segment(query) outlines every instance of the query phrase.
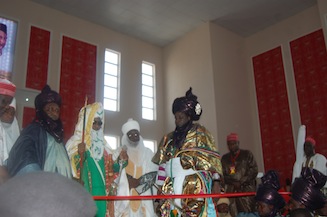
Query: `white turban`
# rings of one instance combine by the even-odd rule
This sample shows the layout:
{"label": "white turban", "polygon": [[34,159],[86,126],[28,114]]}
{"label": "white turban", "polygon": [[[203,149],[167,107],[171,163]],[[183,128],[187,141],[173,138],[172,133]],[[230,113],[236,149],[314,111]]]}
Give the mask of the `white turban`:
{"label": "white turban", "polygon": [[125,134],[131,130],[135,130],[135,129],[139,131],[140,133],[140,127],[139,123],[131,118],[129,118],[127,122],[122,126],[122,133]]}

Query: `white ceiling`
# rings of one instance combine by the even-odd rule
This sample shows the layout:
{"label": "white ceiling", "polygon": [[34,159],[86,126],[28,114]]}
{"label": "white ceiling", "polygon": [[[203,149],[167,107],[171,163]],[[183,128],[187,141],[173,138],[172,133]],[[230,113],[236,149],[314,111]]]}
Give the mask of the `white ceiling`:
{"label": "white ceiling", "polygon": [[304,10],[307,8],[317,4],[317,0],[29,0],[35,2],[109,28],[116,31],[141,39],[145,41],[159,46],[163,46],[167,45],[195,28],[205,22],[211,21],[216,24],[232,31],[241,36],[246,37],[280,21]]}

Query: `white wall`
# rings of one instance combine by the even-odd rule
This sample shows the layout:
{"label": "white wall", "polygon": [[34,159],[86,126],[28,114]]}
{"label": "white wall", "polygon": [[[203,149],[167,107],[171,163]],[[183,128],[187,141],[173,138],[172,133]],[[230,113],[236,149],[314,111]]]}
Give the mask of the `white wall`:
{"label": "white wall", "polygon": [[199,123],[205,126],[213,135],[217,139],[216,112],[213,75],[211,50],[209,28],[209,24],[207,23],[200,26],[175,42],[164,48],[165,90],[165,110],[167,118],[167,128],[171,131],[175,130],[174,118],[172,111],[172,104],[175,98],[185,96],[186,91],[192,86],[193,94],[197,95],[199,101],[203,109],[203,112],[199,121]]}
{"label": "white wall", "polygon": [[[17,104],[19,121],[21,124],[22,107],[25,105],[34,106],[34,99],[28,103],[23,101],[25,94],[34,97],[39,91],[27,90],[25,86],[30,29],[31,25],[45,29],[51,32],[50,47],[50,56],[48,74],[48,84],[55,90],[59,91],[61,50],[62,36],[66,36],[92,44],[97,46],[97,73],[96,100],[102,102],[103,90],[103,70],[104,50],[108,48],[121,52],[122,63],[121,100],[121,109],[120,113],[106,112],[106,125],[105,133],[110,134],[121,135],[121,126],[131,117],[140,122],[143,138],[159,140],[164,131],[163,102],[163,82],[162,59],[162,48],[150,44],[92,23],[73,17],[63,13],[26,0],[0,0],[1,5],[0,12],[0,16],[11,19],[16,20],[18,24],[17,42],[15,51],[14,72],[13,82],[17,85],[18,89]],[[157,113],[158,120],[154,122],[141,120],[141,66],[142,60],[150,62],[156,65],[158,115]]]}

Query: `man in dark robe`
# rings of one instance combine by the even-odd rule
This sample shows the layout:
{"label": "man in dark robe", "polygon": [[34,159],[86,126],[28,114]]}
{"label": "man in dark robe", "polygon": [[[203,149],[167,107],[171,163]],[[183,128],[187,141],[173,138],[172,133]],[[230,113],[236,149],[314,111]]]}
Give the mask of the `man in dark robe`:
{"label": "man in dark robe", "polygon": [[[237,133],[232,133],[227,136],[227,142],[228,148],[230,152],[224,155],[223,156],[221,161],[223,170],[224,177],[225,189],[227,193],[246,192],[256,192],[256,178],[258,173],[258,169],[257,164],[254,158],[252,153],[248,150],[243,150],[239,148],[239,141]],[[255,211],[255,202],[254,197],[237,197],[235,198],[230,198],[230,205],[231,215],[235,217],[238,213],[243,212],[247,213]]]}
{"label": "man in dark robe", "polygon": [[42,90],[42,92],[36,97],[35,102],[36,116],[32,123],[23,130],[9,153],[8,164],[7,163],[9,174],[12,176],[41,170],[45,171],[58,173],[64,176],[71,178],[71,169],[67,153],[63,143],[63,132],[62,123],[60,119],[60,114],[61,98],[59,94],[51,89],[47,84]]}

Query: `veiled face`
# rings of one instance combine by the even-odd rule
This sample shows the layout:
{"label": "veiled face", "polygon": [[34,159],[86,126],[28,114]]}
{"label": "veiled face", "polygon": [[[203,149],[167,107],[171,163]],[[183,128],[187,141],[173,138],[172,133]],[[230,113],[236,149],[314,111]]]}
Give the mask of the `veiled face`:
{"label": "veiled face", "polygon": [[95,117],[93,122],[92,129],[96,131],[100,130],[102,126],[103,122],[102,124],[102,121],[100,117]]}
{"label": "veiled face", "polygon": [[52,103],[48,103],[44,106],[43,110],[46,114],[49,117],[53,120],[55,121],[59,119],[60,115],[60,109],[59,105],[53,102]]}
{"label": "veiled face", "polygon": [[177,127],[181,127],[185,125],[189,120],[190,122],[190,118],[189,116],[182,112],[176,112],[174,116],[175,116],[175,124]]}

